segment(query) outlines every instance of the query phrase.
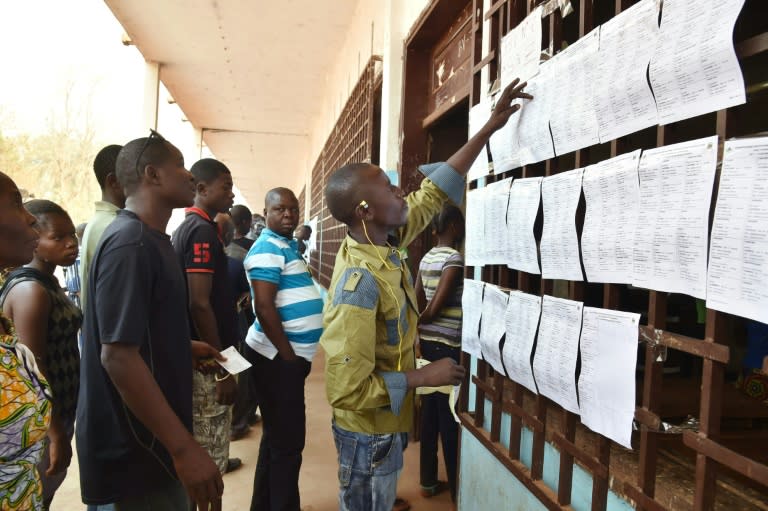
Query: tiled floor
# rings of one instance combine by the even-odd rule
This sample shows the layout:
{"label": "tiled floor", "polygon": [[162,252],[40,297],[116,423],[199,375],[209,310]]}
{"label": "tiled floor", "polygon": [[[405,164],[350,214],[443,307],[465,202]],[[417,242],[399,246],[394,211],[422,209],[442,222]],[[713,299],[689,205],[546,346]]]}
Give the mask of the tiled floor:
{"label": "tiled floor", "polygon": [[[323,378],[323,356],[319,353],[307,382],[306,390],[308,431],[300,482],[300,488],[303,508],[313,511],[330,511],[338,509],[337,498],[338,483],[336,478],[337,468],[336,453],[330,430],[331,411],[325,397]],[[262,428],[257,424],[247,437],[231,444],[231,456],[243,459],[243,468],[224,476],[225,488],[223,504],[225,511],[247,511],[250,502],[253,476]],[[424,499],[419,494],[419,459],[418,444],[413,444],[405,452],[405,465],[400,481],[399,495],[411,501],[413,511],[447,511],[451,509],[450,498],[446,492],[431,499]],[[66,479],[56,496],[51,509],[55,511],[81,510],[85,508],[80,499],[79,484],[76,461],[74,460]],[[442,466],[440,478],[445,478]]]}

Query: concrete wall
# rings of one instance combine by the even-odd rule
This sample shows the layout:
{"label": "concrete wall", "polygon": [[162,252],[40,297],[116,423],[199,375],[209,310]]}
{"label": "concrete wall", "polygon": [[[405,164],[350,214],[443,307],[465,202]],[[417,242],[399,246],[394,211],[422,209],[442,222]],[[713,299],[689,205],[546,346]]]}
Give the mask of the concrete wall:
{"label": "concrete wall", "polygon": [[324,88],[322,111],[309,129],[309,149],[307,157],[305,182],[308,190],[311,186],[311,170],[326,140],[353,88],[371,55],[381,55],[383,59],[382,110],[382,136],[380,150],[382,165],[386,168],[395,168],[399,154],[399,124],[402,89],[403,50],[405,37],[425,7],[429,4],[429,0],[392,0],[384,2],[377,0],[360,0],[356,5],[353,24],[348,31],[335,63],[328,71],[326,82],[318,85]]}
{"label": "concrete wall", "polygon": [[[460,511],[500,510],[519,511],[536,511],[546,509],[530,491],[470,433],[462,428],[461,433],[460,476],[458,502]],[[571,499],[571,508],[577,511],[589,511],[591,507],[592,476],[578,465],[574,465]],[[558,488],[560,453],[552,444],[546,443],[544,453],[543,482],[556,493]],[[521,462],[530,469],[532,459],[533,435],[529,429],[523,428],[521,443]],[[608,492],[607,511],[630,511],[634,508],[627,502],[611,491]],[[510,415],[502,414],[500,437],[502,445],[507,448],[511,424]],[[484,424],[491,424],[491,404],[486,400]],[[474,386],[470,387],[470,397],[475,394]],[[473,363],[472,373],[476,373],[476,363]],[[474,402],[470,401],[470,409],[474,409]]]}

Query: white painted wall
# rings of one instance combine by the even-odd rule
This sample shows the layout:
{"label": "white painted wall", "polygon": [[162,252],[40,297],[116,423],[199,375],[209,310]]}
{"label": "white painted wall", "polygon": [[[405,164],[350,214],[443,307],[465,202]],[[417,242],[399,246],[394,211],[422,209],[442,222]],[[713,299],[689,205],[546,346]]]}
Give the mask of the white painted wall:
{"label": "white painted wall", "polygon": [[383,59],[382,112],[382,136],[380,150],[382,165],[386,168],[396,168],[399,155],[399,123],[402,91],[403,57],[404,40],[416,20],[428,4],[430,0],[392,0],[385,2],[378,0],[360,0],[355,9],[354,22],[350,27],[334,64],[328,71],[326,82],[320,86],[324,87],[322,111],[309,128],[309,145],[305,179],[307,190],[311,190],[311,171],[330,132],[337,120],[345,103],[371,55],[381,55]]}

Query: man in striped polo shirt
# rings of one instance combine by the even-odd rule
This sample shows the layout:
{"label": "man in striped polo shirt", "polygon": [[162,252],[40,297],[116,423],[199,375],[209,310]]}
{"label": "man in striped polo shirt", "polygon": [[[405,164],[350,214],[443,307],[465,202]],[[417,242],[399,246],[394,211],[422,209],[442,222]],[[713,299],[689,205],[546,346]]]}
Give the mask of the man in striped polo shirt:
{"label": "man in striped polo shirt", "polygon": [[252,364],[252,386],[260,405],[263,421],[263,432],[255,475],[251,510],[300,510],[298,482],[306,431],[305,419],[304,384],[322,332],[322,301],[293,237],[299,218],[298,202],[293,192],[285,188],[277,188],[268,192],[265,199],[266,226],[247,254],[244,264],[250,282],[256,319],[247,334],[247,357]]}

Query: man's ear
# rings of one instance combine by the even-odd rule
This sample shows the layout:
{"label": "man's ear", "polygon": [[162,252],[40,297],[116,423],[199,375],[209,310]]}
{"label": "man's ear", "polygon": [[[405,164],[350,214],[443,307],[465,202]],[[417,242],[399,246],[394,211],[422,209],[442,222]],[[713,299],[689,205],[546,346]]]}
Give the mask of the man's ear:
{"label": "man's ear", "polygon": [[196,181],[195,184],[196,194],[204,196],[207,191],[207,187],[206,184],[200,181]]}
{"label": "man's ear", "polygon": [[108,173],[105,179],[105,188],[116,190],[122,190],[122,187],[119,182],[115,173]]}
{"label": "man's ear", "polygon": [[160,181],[160,177],[158,169],[155,165],[151,164],[147,164],[144,168],[142,173],[140,169],[139,175],[140,177],[145,176],[149,181],[153,183],[157,183]]}
{"label": "man's ear", "polygon": [[355,215],[358,219],[370,221],[373,216],[371,206],[363,199],[355,208]]}

